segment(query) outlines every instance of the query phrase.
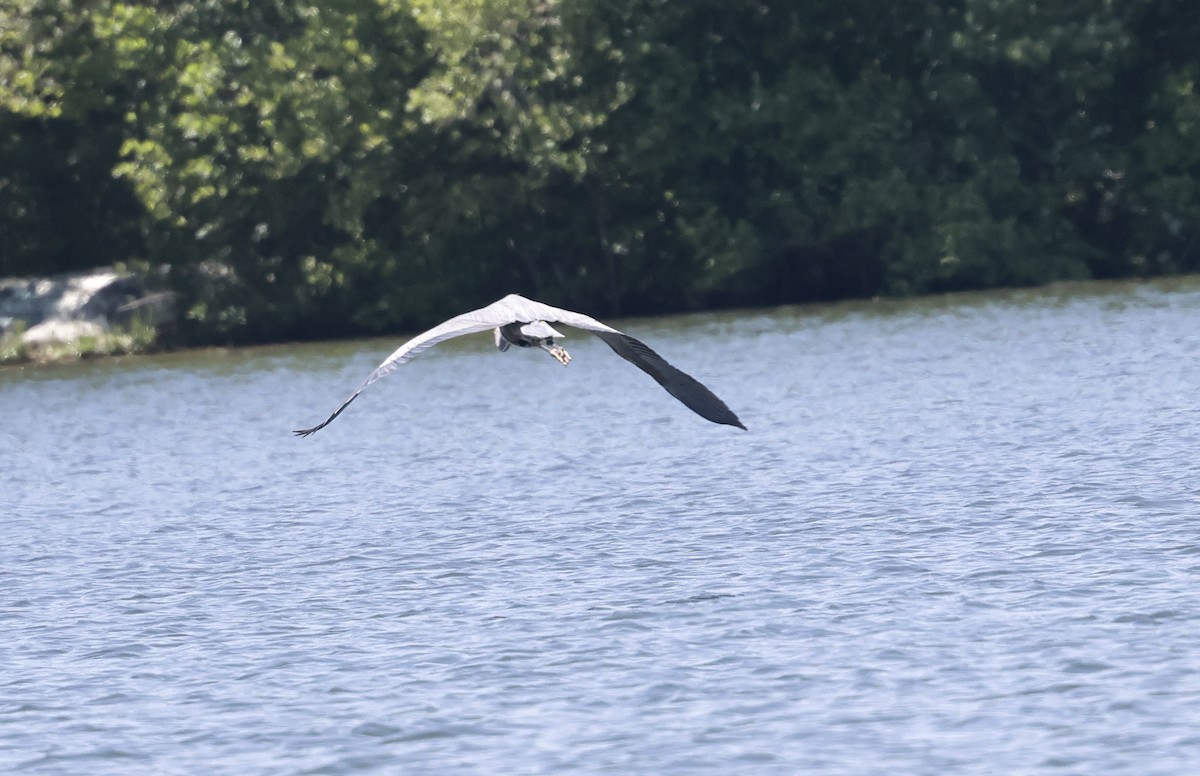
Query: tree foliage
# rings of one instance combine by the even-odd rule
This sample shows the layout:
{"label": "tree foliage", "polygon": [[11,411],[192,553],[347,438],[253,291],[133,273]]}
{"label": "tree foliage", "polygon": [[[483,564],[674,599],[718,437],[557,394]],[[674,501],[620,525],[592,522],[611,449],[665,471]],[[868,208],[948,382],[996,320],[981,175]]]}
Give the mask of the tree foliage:
{"label": "tree foliage", "polygon": [[1053,5],[1014,0],[783,2],[779,0],[326,0],[180,0],[164,3],[49,0],[0,0],[0,272],[34,273],[123,261],[167,264],[189,312],[184,334],[198,341],[306,338],[410,327],[513,290],[603,312],[641,312],[1042,283],[1058,279],[1191,272],[1200,268],[1200,97],[1200,10],[1186,0],[1083,0]]}

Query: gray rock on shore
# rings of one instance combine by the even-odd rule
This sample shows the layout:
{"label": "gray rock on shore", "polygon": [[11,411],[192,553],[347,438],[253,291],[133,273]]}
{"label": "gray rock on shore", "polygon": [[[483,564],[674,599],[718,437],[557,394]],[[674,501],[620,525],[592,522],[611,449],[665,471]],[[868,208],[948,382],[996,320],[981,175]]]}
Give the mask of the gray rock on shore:
{"label": "gray rock on shore", "polygon": [[98,338],[119,327],[128,328],[136,317],[155,327],[174,319],[173,294],[149,291],[143,278],[107,267],[43,278],[18,278],[0,279],[0,339],[9,337],[24,325],[20,343],[29,347],[40,348],[77,342],[85,338]]}

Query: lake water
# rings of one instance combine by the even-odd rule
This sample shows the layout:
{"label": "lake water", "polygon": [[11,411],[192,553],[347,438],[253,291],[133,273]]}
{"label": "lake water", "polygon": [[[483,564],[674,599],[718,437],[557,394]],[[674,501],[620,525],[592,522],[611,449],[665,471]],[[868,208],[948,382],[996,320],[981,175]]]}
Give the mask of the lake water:
{"label": "lake water", "polygon": [[1095,285],[1003,294],[624,321],[620,325],[711,386],[749,426],[748,432],[703,422],[590,335],[572,331],[568,369],[539,352],[496,353],[487,334],[443,344],[373,386],[329,428],[306,440],[289,431],[321,420],[400,340],[163,355],[0,371],[0,771],[45,774],[999,774],[1194,774],[1200,763],[1200,282],[1161,285]]}

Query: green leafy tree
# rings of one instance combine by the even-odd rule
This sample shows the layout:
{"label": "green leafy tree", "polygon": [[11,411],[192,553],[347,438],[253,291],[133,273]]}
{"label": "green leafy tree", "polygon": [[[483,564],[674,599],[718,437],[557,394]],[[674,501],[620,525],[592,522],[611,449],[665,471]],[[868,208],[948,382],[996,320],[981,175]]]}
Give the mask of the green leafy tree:
{"label": "green leafy tree", "polygon": [[4,274],[46,274],[121,262],[145,256],[140,205],[130,188],[110,175],[123,139],[123,117],[130,91],[111,71],[112,52],[94,45],[88,16],[66,0],[2,0],[0,8],[0,270]]}
{"label": "green leafy tree", "polygon": [[176,282],[189,291],[189,316],[211,337],[266,339],[345,333],[355,326],[356,304],[375,279],[378,248],[365,229],[369,210],[384,189],[393,186],[406,153],[396,149],[408,139],[405,107],[408,93],[425,64],[420,32],[404,4],[357,0],[323,3],[181,4],[171,11],[151,6],[114,3],[96,24],[97,38],[128,54],[116,64],[125,77],[149,84],[128,117],[130,129],[116,173],[132,183],[152,217],[161,225],[156,252],[177,258]]}
{"label": "green leafy tree", "polygon": [[1033,284],[1059,279],[1194,271],[1200,264],[1200,155],[1197,144],[1200,7],[1182,0],[1086,0],[1059,5],[997,0],[799,3],[776,0],[463,0],[257,0],[162,2],[3,0],[0,9],[0,268],[56,266],[126,257],[169,263],[189,314],[184,334],[200,342],[314,337],[415,327],[514,289],[609,314]]}

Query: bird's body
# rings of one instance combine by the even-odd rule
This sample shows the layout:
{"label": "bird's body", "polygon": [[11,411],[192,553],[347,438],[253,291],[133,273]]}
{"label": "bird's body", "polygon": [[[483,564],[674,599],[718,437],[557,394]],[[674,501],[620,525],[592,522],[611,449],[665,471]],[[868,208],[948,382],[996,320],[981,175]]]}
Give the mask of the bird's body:
{"label": "bird's body", "polygon": [[735,414],[715,395],[695,379],[671,365],[643,343],[586,315],[546,305],[515,294],[511,294],[490,305],[455,317],[407,341],[379,365],[358,389],[324,421],[316,426],[295,431],[297,435],[308,436],[329,424],[368,386],[430,347],[454,337],[493,329],[497,348],[504,352],[512,345],[524,348],[537,347],[546,351],[564,365],[569,364],[570,356],[554,339],[565,336],[550,326],[552,322],[591,332],[602,339],[619,355],[649,374],[668,392],[699,415],[715,423],[745,428]]}
{"label": "bird's body", "polygon": [[556,337],[561,339],[565,336],[551,327],[544,320],[527,323],[515,322],[494,329],[497,348],[502,352],[507,351],[510,345],[515,344],[522,348],[527,347],[540,346],[544,343],[548,343],[547,351],[564,365],[568,364],[570,360],[569,354],[560,346],[556,346],[553,341]]}

